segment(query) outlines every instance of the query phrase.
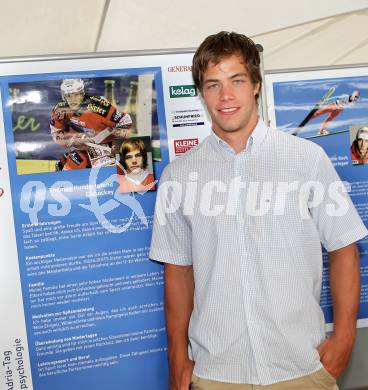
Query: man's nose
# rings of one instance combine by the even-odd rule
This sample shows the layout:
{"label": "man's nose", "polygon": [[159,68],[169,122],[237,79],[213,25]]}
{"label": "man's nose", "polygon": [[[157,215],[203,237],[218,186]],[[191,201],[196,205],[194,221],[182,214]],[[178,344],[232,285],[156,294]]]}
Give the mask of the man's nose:
{"label": "man's nose", "polygon": [[233,98],[233,93],[231,85],[227,83],[225,83],[221,86],[220,91],[220,99],[224,101],[229,100]]}

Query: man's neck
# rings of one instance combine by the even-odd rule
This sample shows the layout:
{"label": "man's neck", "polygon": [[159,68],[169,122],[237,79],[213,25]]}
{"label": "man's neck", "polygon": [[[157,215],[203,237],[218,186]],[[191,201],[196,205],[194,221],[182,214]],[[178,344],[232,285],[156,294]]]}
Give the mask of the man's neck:
{"label": "man's neck", "polygon": [[237,131],[232,132],[228,132],[221,130],[213,129],[216,135],[229,145],[235,152],[237,154],[244,150],[246,148],[248,140],[251,135],[256,127],[259,119],[257,115],[252,121],[250,121],[246,127]]}

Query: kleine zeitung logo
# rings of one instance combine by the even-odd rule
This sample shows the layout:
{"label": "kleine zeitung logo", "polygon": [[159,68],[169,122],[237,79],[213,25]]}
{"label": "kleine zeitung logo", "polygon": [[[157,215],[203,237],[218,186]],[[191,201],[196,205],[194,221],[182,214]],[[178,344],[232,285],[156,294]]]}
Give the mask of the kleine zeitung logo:
{"label": "kleine zeitung logo", "polygon": [[176,86],[171,86],[169,87],[170,93],[170,98],[174,98],[191,97],[197,96],[197,91],[194,85],[180,85]]}
{"label": "kleine zeitung logo", "polygon": [[199,141],[198,138],[193,138],[195,139],[184,139],[174,140],[174,147],[175,155],[180,155],[185,153],[189,150],[198,145]]}

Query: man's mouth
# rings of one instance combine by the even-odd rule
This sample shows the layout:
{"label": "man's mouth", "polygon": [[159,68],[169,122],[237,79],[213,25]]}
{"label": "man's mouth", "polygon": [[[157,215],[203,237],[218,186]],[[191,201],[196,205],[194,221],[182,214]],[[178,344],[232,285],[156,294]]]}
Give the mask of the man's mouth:
{"label": "man's mouth", "polygon": [[219,109],[220,112],[225,114],[229,114],[234,112],[239,109],[236,107],[232,107],[230,108],[225,108]]}

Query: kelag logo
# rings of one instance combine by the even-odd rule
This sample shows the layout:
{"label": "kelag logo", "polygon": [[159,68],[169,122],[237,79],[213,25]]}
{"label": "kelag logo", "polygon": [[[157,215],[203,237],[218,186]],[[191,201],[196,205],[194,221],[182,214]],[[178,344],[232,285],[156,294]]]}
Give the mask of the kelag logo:
{"label": "kelag logo", "polygon": [[177,86],[170,86],[170,97],[172,98],[191,97],[197,96],[197,91],[194,85],[181,85]]}

